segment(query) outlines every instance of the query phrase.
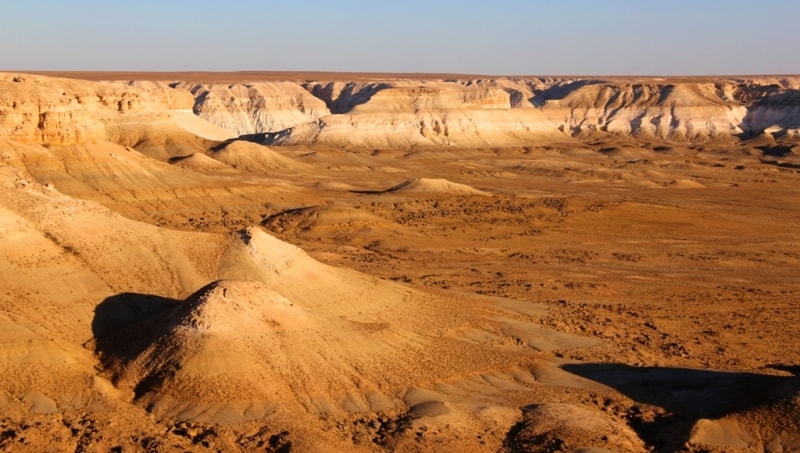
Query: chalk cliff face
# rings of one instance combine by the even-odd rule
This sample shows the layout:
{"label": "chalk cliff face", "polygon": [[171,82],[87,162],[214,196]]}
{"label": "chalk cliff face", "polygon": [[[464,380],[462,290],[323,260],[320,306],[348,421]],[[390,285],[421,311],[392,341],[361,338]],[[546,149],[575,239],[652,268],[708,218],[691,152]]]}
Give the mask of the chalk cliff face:
{"label": "chalk cliff face", "polygon": [[0,74],[0,135],[25,143],[67,144],[93,140],[109,140],[129,146],[145,146],[159,134],[159,144],[178,132],[215,140],[250,134],[265,134],[264,143],[279,145],[324,144],[334,146],[371,147],[447,146],[476,147],[518,146],[535,141],[596,134],[617,134],[639,139],[683,143],[751,136],[760,134],[800,136],[800,78],[719,79],[655,79],[495,78],[452,80],[394,80],[350,82],[258,82],[227,85],[177,82],[90,82],[16,74]]}
{"label": "chalk cliff face", "polygon": [[512,106],[510,94],[498,86],[470,86],[447,82],[401,80],[401,81],[366,83],[318,82],[306,83],[305,88],[323,100],[333,114],[306,124],[302,124],[278,133],[270,134],[268,141],[279,144],[325,143],[340,146],[399,147],[422,145],[486,146],[493,142],[510,143],[529,137],[530,128],[538,129],[529,112],[520,112],[517,116],[509,113]]}
{"label": "chalk cliff face", "polygon": [[120,82],[99,83],[17,74],[0,74],[0,135],[22,143],[66,144],[109,139],[109,131],[125,123],[139,122],[144,118],[151,120],[166,116],[170,110],[191,108],[193,100],[189,93],[171,89],[167,84],[145,83],[128,85]]}
{"label": "chalk cliff face", "polygon": [[486,109],[504,109],[511,108],[510,94],[498,86],[466,86],[459,83],[403,80],[405,81],[366,83],[351,83],[333,82],[329,83],[315,82],[306,84],[305,88],[325,102],[332,113],[340,114],[350,112],[367,113],[392,111],[397,112],[479,108]]}
{"label": "chalk cliff face", "polygon": [[748,109],[725,94],[725,88],[708,83],[676,84],[610,84],[601,83],[585,85],[560,99],[548,100],[542,108],[552,113],[554,119],[563,119],[563,124],[558,126],[565,132],[574,134],[587,131],[602,131],[611,133],[680,141],[702,140],[714,137],[736,135],[742,132],[741,123]]}
{"label": "chalk cliff face", "polygon": [[266,135],[266,143],[293,145],[319,143],[340,146],[381,147],[400,147],[421,145],[480,146],[503,146],[518,145],[532,140],[600,133],[624,135],[642,139],[675,142],[701,142],[713,139],[756,135],[764,132],[796,135],[800,120],[800,96],[794,91],[798,81],[791,79],[738,80],[734,79],[705,80],[691,79],[630,81],[618,79],[608,81],[587,79],[499,78],[456,81],[396,81],[376,83],[306,83],[306,89],[324,100],[333,114],[280,132]]}
{"label": "chalk cliff face", "polygon": [[800,90],[795,89],[785,90],[778,89],[774,86],[770,86],[769,94],[763,94],[749,109],[743,121],[744,126],[747,130],[755,132],[766,130],[773,133],[785,133],[795,136],[800,136]]}
{"label": "chalk cliff face", "polygon": [[237,136],[264,132],[279,131],[295,125],[314,121],[330,113],[324,102],[314,96],[297,83],[287,82],[258,82],[260,83],[226,85],[182,84],[177,86],[191,92],[195,97],[194,113],[204,119],[228,130]]}

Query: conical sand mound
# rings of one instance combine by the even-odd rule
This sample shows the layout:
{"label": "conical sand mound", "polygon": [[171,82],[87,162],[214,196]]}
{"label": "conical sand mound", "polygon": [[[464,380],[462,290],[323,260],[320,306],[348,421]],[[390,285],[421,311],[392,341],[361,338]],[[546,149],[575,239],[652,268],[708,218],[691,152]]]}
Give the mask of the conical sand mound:
{"label": "conical sand mound", "polygon": [[467,195],[490,195],[489,193],[479,190],[464,184],[457,183],[441,178],[416,178],[404,182],[386,190],[384,192],[388,193],[401,191],[412,192],[422,192]]}
{"label": "conical sand mound", "polygon": [[701,183],[696,181],[692,179],[683,179],[674,181],[670,185],[675,188],[692,189],[702,189],[707,187]]}
{"label": "conical sand mound", "polygon": [[[445,316],[461,301],[417,291],[406,286],[376,279],[350,270],[335,268],[318,262],[299,249],[254,228],[242,233],[242,241],[231,246],[222,272],[238,280],[225,280],[209,285],[172,308],[131,327],[140,338],[151,339],[132,356],[110,357],[107,361],[120,387],[132,390],[137,401],[162,417],[220,422],[240,422],[286,411],[321,416],[371,412],[400,413],[421,402],[444,402],[445,395],[421,400],[403,396],[419,383],[435,382],[447,376],[469,376],[491,366],[502,370],[528,360],[530,348],[502,347],[505,331],[518,335],[521,324],[506,317],[489,316],[498,308],[476,302],[482,326],[499,334],[483,333],[483,340],[476,340],[477,330],[468,326],[472,322]],[[119,340],[130,341],[124,334]]]}
{"label": "conical sand mound", "polygon": [[251,142],[242,140],[236,140],[225,145],[212,154],[212,157],[222,163],[234,168],[245,171],[259,173],[269,173],[276,170],[290,170],[294,171],[304,169],[306,165],[284,156],[265,146]]}
{"label": "conical sand mound", "polygon": [[[136,330],[152,329],[148,336],[157,339],[123,368],[118,382],[132,389],[138,401],[160,416],[214,422],[238,422],[262,418],[277,411],[287,411],[321,415],[344,411],[383,411],[403,408],[379,389],[402,376],[383,374],[381,370],[396,368],[393,350],[409,351],[420,350],[428,341],[418,335],[399,331],[389,322],[353,320],[349,316],[337,315],[319,304],[339,300],[340,295],[317,302],[318,295],[304,299],[297,293],[291,300],[258,281],[221,281],[208,286],[189,298],[167,314],[138,326]],[[301,272],[324,279],[323,270],[303,262],[303,256],[278,250],[281,259],[265,272],[287,277],[288,283],[296,285],[293,275]],[[363,307],[366,301],[354,300],[355,305]]]}
{"label": "conical sand mound", "polygon": [[321,330],[306,314],[304,310],[259,282],[223,281],[208,285],[166,314],[159,317],[160,325],[151,321],[144,326],[156,340],[129,364],[122,375],[122,382],[130,382],[137,398],[148,403],[157,412],[172,416],[220,422],[231,422],[262,418],[287,397],[294,395],[289,374],[308,354],[308,345],[317,344],[313,336]]}
{"label": "conical sand mound", "polygon": [[206,172],[231,172],[235,171],[233,168],[206,155],[199,153],[195,153],[188,156],[174,158],[170,160],[170,163],[177,166],[195,171]]}

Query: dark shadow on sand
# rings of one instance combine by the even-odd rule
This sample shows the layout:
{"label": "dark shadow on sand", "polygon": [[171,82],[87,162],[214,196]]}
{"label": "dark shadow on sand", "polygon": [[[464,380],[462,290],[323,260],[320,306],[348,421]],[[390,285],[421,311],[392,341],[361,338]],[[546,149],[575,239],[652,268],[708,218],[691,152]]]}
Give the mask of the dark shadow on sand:
{"label": "dark shadow on sand", "polygon": [[[779,126],[785,129],[800,129],[800,115],[779,115],[780,121],[776,124],[765,123],[764,116],[773,110],[782,110],[786,109],[792,111],[800,107],[800,90],[788,89],[782,90],[776,87],[761,87],[766,91],[754,95],[755,99],[747,99],[743,101],[747,107],[747,112],[739,126],[744,132],[738,137],[744,140],[763,134],[765,126]],[[765,155],[775,155],[770,153],[765,151]]]}
{"label": "dark shadow on sand", "polygon": [[96,307],[92,327],[94,338],[94,349],[104,363],[111,358],[128,361],[133,359],[155,340],[154,335],[159,329],[151,328],[177,307],[182,301],[158,296],[134,293],[122,293],[107,298]]}
{"label": "dark shadow on sand", "polygon": [[310,93],[319,99],[323,100],[332,114],[341,114],[350,112],[357,106],[366,103],[378,92],[391,87],[389,83],[374,83],[364,84],[353,82],[348,83],[337,93],[335,88],[335,84],[332,82],[325,85],[317,85],[310,89]]}
{"label": "dark shadow on sand", "polygon": [[[751,373],[718,371],[683,368],[649,367],[633,367],[621,364],[570,364],[562,366],[564,370],[614,388],[637,402],[664,408],[670,415],[649,422],[632,420],[631,425],[645,442],[654,447],[656,451],[677,451],[689,440],[692,427],[700,418],[715,419],[734,413],[769,404],[795,395],[800,389],[800,378],[793,376],[776,376]],[[787,367],[795,371],[798,367]]]}
{"label": "dark shadow on sand", "polygon": [[210,150],[214,152],[218,152],[224,150],[228,146],[233,143],[239,141],[243,141],[264,145],[268,137],[269,133],[255,133],[253,134],[248,134],[242,135],[238,137],[225,140],[211,147]]}
{"label": "dark shadow on sand", "polygon": [[554,100],[559,100],[564,98],[573,92],[585,86],[594,85],[604,83],[602,80],[576,80],[578,81],[569,82],[561,84],[557,84],[542,90],[534,90],[534,96],[528,100],[532,104],[537,107],[543,106],[547,101]]}

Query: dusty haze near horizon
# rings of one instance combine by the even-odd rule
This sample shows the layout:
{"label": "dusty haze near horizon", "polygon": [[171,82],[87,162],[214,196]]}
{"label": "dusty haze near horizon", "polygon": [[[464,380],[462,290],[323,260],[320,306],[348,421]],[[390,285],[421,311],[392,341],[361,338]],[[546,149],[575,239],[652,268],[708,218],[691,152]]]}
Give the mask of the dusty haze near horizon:
{"label": "dusty haze near horizon", "polygon": [[313,73],[51,73],[0,73],[0,449],[7,451],[278,451],[781,452],[800,451],[800,312],[798,308],[800,177],[800,76],[664,77],[510,77],[449,74]]}
{"label": "dusty haze near horizon", "polygon": [[795,37],[795,18],[800,15],[800,3],[788,0],[761,0],[757,6],[746,0],[667,3],[576,0],[567,5],[557,1],[500,0],[492,2],[441,0],[437,1],[407,0],[403,3],[350,0],[293,2],[256,2],[249,0],[229,0],[223,8],[216,2],[197,0],[191,4],[146,0],[134,3],[79,0],[68,3],[34,0],[4,4],[5,27],[0,28],[0,53],[4,70],[125,70],[129,71],[200,70],[232,71],[254,69],[268,70],[422,72],[510,75],[588,75],[635,74],[639,75],[800,74],[800,63],[790,56],[800,53],[800,42]]}

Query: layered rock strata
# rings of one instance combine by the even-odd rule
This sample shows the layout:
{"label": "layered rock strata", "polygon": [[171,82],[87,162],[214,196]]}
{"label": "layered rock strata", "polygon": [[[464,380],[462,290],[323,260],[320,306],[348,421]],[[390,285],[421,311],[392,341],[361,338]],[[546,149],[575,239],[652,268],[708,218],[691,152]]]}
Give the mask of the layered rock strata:
{"label": "layered rock strata", "polygon": [[[424,80],[396,79],[371,82],[255,82],[228,85],[174,82],[91,82],[18,74],[0,75],[0,134],[22,143],[68,144],[92,140],[109,140],[134,147],[142,141],[129,133],[139,123],[175,128],[212,140],[261,133],[266,144],[293,145],[318,144],[349,147],[398,148],[417,146],[493,147],[523,145],[537,140],[597,134],[627,135],[642,140],[684,143],[748,137],[765,133],[774,136],[800,136],[800,77],[766,77],[754,79],[719,78],[645,79],[504,78],[453,80]],[[201,118],[189,121],[188,111]]]}
{"label": "layered rock strata", "polygon": [[110,130],[117,129],[120,123],[134,123],[143,116],[151,120],[161,118],[167,119],[169,111],[191,109],[193,101],[191,94],[183,90],[173,90],[167,84],[151,83],[126,84],[119,82],[94,83],[69,79],[60,79],[22,74],[0,74],[0,134],[15,141],[30,144],[66,144],[108,139]]}
{"label": "layered rock strata", "polygon": [[282,130],[296,125],[313,121],[330,113],[324,102],[311,94],[298,84],[290,82],[263,82],[227,85],[209,84],[178,84],[176,88],[182,88],[191,92],[195,98],[194,113],[204,119],[225,128],[237,136]]}

